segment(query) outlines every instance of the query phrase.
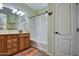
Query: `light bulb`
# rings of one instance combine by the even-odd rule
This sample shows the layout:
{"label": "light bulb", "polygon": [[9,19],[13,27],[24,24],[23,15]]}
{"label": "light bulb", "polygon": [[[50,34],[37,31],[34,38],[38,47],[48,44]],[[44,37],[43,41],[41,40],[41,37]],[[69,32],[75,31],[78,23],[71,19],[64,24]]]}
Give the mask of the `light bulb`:
{"label": "light bulb", "polygon": [[0,3],[0,9],[3,9],[3,5],[4,4]]}
{"label": "light bulb", "polygon": [[0,7],[1,11],[3,8],[4,7]]}
{"label": "light bulb", "polygon": [[19,11],[15,14],[19,15],[23,12]]}
{"label": "light bulb", "polygon": [[4,4],[0,3],[0,7],[3,7],[3,5]]}
{"label": "light bulb", "polygon": [[19,15],[21,13],[17,12],[16,14]]}
{"label": "light bulb", "polygon": [[24,11],[23,13],[22,11],[20,15],[21,16],[25,15]]}
{"label": "light bulb", "polygon": [[17,11],[17,9],[13,9],[12,12],[12,13],[16,13]]}

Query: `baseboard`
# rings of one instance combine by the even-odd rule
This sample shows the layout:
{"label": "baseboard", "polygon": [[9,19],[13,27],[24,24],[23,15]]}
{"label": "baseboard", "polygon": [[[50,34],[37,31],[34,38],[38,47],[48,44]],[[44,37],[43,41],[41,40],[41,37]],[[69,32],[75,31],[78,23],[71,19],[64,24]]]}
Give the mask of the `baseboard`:
{"label": "baseboard", "polygon": [[46,50],[40,47],[34,46],[36,45],[30,45],[42,51],[46,52]]}
{"label": "baseboard", "polygon": [[48,55],[51,56],[55,56],[51,54],[47,52]]}

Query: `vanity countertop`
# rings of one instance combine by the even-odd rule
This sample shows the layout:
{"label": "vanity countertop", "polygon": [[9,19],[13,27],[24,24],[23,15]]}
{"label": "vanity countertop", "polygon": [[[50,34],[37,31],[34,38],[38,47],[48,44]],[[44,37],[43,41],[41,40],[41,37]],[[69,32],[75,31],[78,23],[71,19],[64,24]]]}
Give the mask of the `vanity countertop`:
{"label": "vanity countertop", "polygon": [[12,34],[22,34],[26,33],[25,34],[30,32],[24,32],[20,33],[18,31],[12,30],[8,30],[10,31],[0,31],[0,35]]}
{"label": "vanity countertop", "polygon": [[31,34],[29,33],[0,33],[0,35],[12,35],[15,34],[13,35],[22,34]]}

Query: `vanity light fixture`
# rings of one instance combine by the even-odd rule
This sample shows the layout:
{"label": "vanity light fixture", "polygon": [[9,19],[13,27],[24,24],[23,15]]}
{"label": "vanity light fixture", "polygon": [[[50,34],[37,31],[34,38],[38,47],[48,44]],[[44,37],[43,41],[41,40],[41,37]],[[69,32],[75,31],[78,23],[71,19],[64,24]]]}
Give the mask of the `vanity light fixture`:
{"label": "vanity light fixture", "polygon": [[21,16],[25,15],[26,14],[18,9],[13,9],[12,12],[13,13],[18,15]]}
{"label": "vanity light fixture", "polygon": [[0,4],[0,8],[2,11],[3,7],[3,4],[1,2]]}

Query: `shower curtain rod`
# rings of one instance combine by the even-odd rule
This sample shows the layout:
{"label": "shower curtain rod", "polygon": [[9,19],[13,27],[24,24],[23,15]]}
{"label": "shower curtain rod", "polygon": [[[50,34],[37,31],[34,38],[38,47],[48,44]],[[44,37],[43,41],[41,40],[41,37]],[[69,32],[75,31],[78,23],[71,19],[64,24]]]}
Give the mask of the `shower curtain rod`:
{"label": "shower curtain rod", "polygon": [[30,17],[31,18],[44,14],[48,13],[48,11],[43,12],[45,13],[41,13],[37,15]]}

